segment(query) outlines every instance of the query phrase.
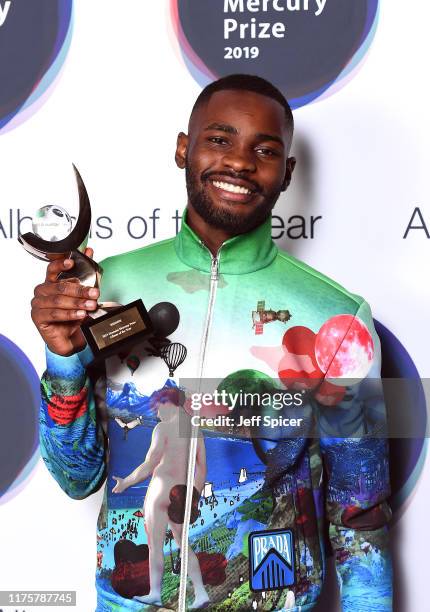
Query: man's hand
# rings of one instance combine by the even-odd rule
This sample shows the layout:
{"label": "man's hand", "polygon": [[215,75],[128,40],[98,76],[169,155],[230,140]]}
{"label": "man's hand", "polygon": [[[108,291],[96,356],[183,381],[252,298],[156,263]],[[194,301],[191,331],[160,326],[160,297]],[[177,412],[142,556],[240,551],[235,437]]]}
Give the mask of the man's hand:
{"label": "man's hand", "polygon": [[[31,317],[43,339],[51,351],[63,356],[68,356],[83,350],[87,344],[80,328],[82,322],[90,311],[96,311],[99,294],[99,289],[81,286],[77,280],[57,280],[58,275],[62,272],[71,270],[75,262],[69,259],[64,260],[60,259],[49,263],[46,274],[45,282],[37,286],[34,291],[34,297],[31,303]],[[92,257],[94,251],[88,247],[85,251],[85,255]]]}
{"label": "man's hand", "polygon": [[113,493],[122,493],[128,486],[125,482],[125,478],[118,477],[113,475],[113,479],[116,480],[116,483],[112,490]]}

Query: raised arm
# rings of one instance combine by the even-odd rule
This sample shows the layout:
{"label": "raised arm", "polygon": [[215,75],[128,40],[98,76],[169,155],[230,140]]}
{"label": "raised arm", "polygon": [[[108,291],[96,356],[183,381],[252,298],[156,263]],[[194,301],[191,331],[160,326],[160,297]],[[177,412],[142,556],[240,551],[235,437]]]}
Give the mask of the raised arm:
{"label": "raised arm", "polygon": [[[80,329],[80,324],[89,310],[96,310],[98,290],[83,286],[73,282],[57,281],[58,274],[73,267],[72,260],[58,260],[48,264],[45,282],[36,287],[32,304],[32,318],[46,345],[47,368],[41,379],[40,442],[41,455],[48,469],[66,494],[75,499],[82,499],[94,492],[103,484],[106,473],[106,459],[104,433],[97,420],[95,403],[92,386],[85,367],[92,358]],[[92,249],[86,249],[86,254],[92,257]]]}
{"label": "raised arm", "polygon": [[117,481],[116,484],[112,490],[113,493],[120,493],[129,487],[137,484],[147,479],[153,472],[162,459],[166,440],[162,423],[158,423],[155,427],[153,431],[150,447],[146,455],[144,462],[137,467],[134,471],[124,478],[113,476],[113,478]]}

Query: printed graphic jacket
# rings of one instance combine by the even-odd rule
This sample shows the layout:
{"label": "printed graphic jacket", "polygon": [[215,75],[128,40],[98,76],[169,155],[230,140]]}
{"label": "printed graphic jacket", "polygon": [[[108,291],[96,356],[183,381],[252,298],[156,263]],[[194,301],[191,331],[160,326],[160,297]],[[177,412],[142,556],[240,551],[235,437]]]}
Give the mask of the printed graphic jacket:
{"label": "printed graphic jacket", "polygon": [[[271,219],[249,233],[226,240],[215,258],[187,224],[185,215],[177,237],[103,260],[102,300],[126,304],[141,297],[147,309],[163,318],[163,301],[175,305],[181,319],[162,350],[148,339],[104,360],[105,373],[95,384],[89,374],[90,350],[65,358],[47,351],[47,369],[42,378],[40,437],[42,458],[61,488],[73,499],[83,499],[104,485],[104,500],[98,517],[96,579],[97,611],[173,609],[183,610],[209,606],[209,610],[311,610],[318,598],[324,577],[326,554],[334,551],[343,611],[391,611],[391,566],[387,537],[389,482],[387,446],[384,436],[385,410],[380,378],[380,344],[367,302],[279,248],[271,240]],[[210,388],[226,394],[203,401],[202,389]],[[173,313],[170,305],[164,323],[169,327]]]}

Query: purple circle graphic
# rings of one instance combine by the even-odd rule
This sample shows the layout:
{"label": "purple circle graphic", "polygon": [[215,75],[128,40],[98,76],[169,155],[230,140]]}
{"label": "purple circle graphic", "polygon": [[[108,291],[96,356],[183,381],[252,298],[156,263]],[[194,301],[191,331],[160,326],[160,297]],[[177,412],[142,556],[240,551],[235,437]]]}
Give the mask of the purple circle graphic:
{"label": "purple circle graphic", "polygon": [[346,82],[347,77],[361,61],[369,47],[375,33],[379,6],[378,0],[355,0],[351,2],[339,0],[171,0],[171,12],[172,22],[184,60],[193,77],[203,86],[215,79],[233,73],[256,74],[269,80],[285,94],[294,108],[302,106],[319,97],[336,83]]}
{"label": "purple circle graphic", "polygon": [[390,504],[396,521],[401,517],[407,501],[415,488],[423,466],[426,450],[427,410],[425,395],[422,383],[416,367],[411,357],[405,348],[392,332],[382,324],[375,320],[375,328],[381,340],[382,360],[382,377],[386,379],[401,379],[404,383],[402,387],[402,396],[396,399],[396,404],[402,404],[400,411],[396,405],[391,406],[386,400],[388,417],[390,420],[390,408],[395,414],[397,419],[403,419],[403,423],[397,422],[397,429],[407,432],[411,430],[411,422],[413,435],[402,438],[391,438],[389,442],[390,458],[390,467],[391,495]]}
{"label": "purple circle graphic", "polygon": [[18,114],[31,106],[33,112],[38,108],[36,104],[52,85],[65,59],[71,38],[72,0],[39,0],[32,2],[25,0],[13,0],[13,2],[1,2],[2,11],[0,15],[0,74],[0,130],[14,119]]}
{"label": "purple circle graphic", "polygon": [[38,430],[38,414],[40,402],[40,384],[38,376],[33,366],[26,356],[17,346],[4,336],[0,334],[0,410],[1,414],[0,443],[2,458],[0,465],[0,498],[7,493],[11,492],[33,466],[37,457],[36,453],[39,441]]}

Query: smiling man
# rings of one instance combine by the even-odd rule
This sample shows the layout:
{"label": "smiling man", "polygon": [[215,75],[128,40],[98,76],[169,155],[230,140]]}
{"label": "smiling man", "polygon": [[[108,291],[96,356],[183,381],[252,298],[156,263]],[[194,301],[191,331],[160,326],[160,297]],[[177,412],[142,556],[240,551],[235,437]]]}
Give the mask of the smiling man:
{"label": "smiling man", "polygon": [[[31,315],[47,346],[47,369],[43,376],[40,436],[42,458],[62,489],[72,498],[83,499],[106,483],[98,523],[97,610],[195,609],[203,607],[215,610],[311,610],[316,603],[324,578],[326,532],[334,549],[343,610],[391,611],[391,568],[387,527],[390,517],[387,443],[383,436],[386,409],[380,383],[380,345],[367,301],[283,251],[271,239],[271,212],[281,192],[288,189],[296,162],[290,155],[293,133],[293,115],[283,95],[266,80],[249,75],[231,75],[207,86],[198,98],[190,116],[188,131],[177,136],[176,165],[185,170],[188,199],[178,236],[103,261],[102,300],[126,303],[141,297],[148,308],[160,302],[173,302],[181,313],[178,328],[160,344],[171,343],[172,358],[167,369],[166,353],[144,343],[105,360],[105,375],[97,382],[98,402],[87,369],[93,356],[80,330],[81,320],[97,306],[98,291],[56,279],[59,273],[73,266],[70,260],[49,263],[46,280],[35,289]],[[267,408],[261,397],[285,391],[293,393],[297,403],[276,409],[274,423],[290,423],[262,429],[239,426],[247,407],[211,404],[200,407],[200,416],[230,415],[222,427],[183,427],[176,415],[185,414],[187,424],[195,412],[184,392],[201,388],[206,379],[217,379],[216,392],[257,398],[251,408],[259,417]],[[168,403],[169,427],[147,406]],[[109,420],[105,428],[96,405],[105,404]],[[186,357],[180,364],[174,358],[178,347]],[[124,438],[121,425],[134,423]],[[198,469],[205,449],[205,471]],[[139,477],[130,479],[138,464]]]}
{"label": "smiling man", "polygon": [[[289,186],[296,159],[288,156],[291,147],[294,123],[290,107],[282,95],[267,82],[259,82],[258,91],[248,91],[249,78],[236,76],[221,80],[207,87],[199,96],[192,111],[189,126],[189,135],[179,133],[176,154],[176,163],[181,168],[185,168],[188,197],[187,220],[212,250],[216,250],[227,238],[253,230],[268,218],[281,192]],[[238,89],[228,89],[229,80]]]}

